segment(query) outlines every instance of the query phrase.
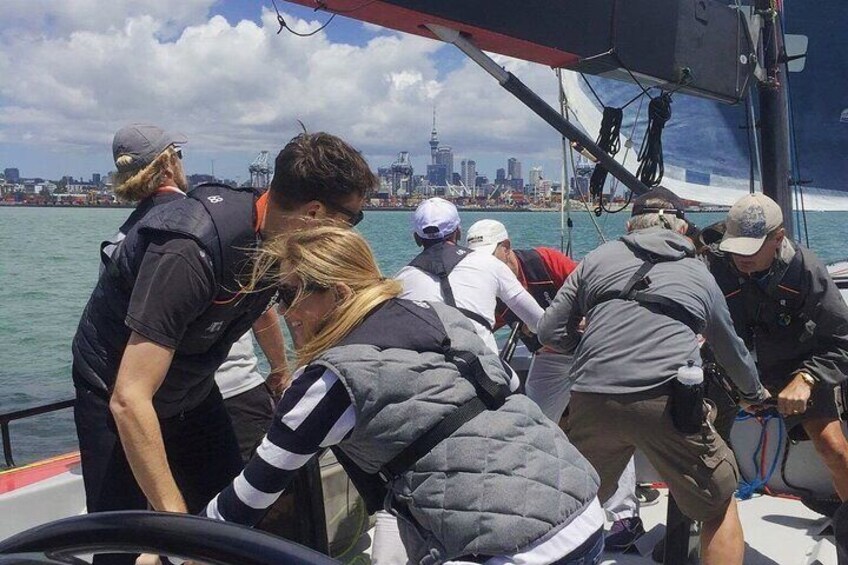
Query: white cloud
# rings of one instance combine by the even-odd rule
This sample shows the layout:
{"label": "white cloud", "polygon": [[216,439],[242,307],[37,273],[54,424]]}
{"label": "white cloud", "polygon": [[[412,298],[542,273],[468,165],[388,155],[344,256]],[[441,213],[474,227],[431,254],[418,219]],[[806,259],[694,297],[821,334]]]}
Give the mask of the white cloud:
{"label": "white cloud", "polygon": [[[184,132],[190,137],[190,150],[211,155],[276,149],[298,131],[298,119],[310,130],[325,130],[341,135],[366,153],[375,167],[387,164],[399,150],[409,150],[419,171],[427,161],[432,104],[438,106],[438,125],[442,142],[453,146],[456,156],[503,161],[490,173],[511,155],[524,155],[527,162],[557,157],[558,138],[550,128],[502,89],[490,76],[469,61],[440,78],[436,63],[436,50],[453,48],[413,35],[362,33],[371,39],[359,46],[331,42],[324,31],[306,39],[277,33],[274,11],[263,10],[260,24],[247,20],[232,24],[220,16],[207,16],[214,0],[136,2],[81,0],[66,3],[5,0],[0,11],[0,76],[7,77],[0,84],[0,143],[30,145],[48,151],[70,150],[103,159],[116,128],[130,121],[149,121]],[[555,100],[555,78],[549,69],[515,60],[497,58],[548,99]],[[301,32],[317,29],[323,20],[305,21],[284,13],[288,25]]]}

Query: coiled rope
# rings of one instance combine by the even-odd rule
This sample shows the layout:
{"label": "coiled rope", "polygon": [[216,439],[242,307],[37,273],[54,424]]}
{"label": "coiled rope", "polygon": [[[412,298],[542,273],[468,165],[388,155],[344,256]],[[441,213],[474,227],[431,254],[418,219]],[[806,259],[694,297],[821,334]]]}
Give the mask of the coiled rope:
{"label": "coiled rope", "polygon": [[649,121],[638,159],[640,164],[637,170],[637,175],[646,186],[653,187],[660,185],[664,175],[664,168],[662,142],[662,133],[665,125],[671,117],[671,93],[665,92],[659,96],[651,99],[648,112]]}

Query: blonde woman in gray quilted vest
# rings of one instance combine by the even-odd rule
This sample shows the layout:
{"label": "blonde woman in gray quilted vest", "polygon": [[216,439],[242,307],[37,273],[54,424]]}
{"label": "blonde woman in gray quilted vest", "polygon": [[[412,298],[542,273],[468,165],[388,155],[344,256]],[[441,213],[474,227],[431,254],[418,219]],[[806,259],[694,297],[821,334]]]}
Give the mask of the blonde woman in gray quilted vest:
{"label": "blonde woman in gray quilted vest", "polygon": [[510,394],[508,371],[477,335],[473,326],[461,313],[443,304],[399,300],[400,283],[383,277],[364,238],[346,229],[328,226],[301,231],[269,243],[257,261],[256,284],[277,284],[280,307],[294,339],[299,370],[277,406],[273,426],[242,473],[208,504],[204,512],[207,517],[253,525],[281,493],[296,470],[325,448],[333,449],[372,511],[385,510],[396,516],[408,562],[422,564],[456,563],[597,564],[603,549],[603,514],[597,498],[598,475],[558,428],[526,396]]}

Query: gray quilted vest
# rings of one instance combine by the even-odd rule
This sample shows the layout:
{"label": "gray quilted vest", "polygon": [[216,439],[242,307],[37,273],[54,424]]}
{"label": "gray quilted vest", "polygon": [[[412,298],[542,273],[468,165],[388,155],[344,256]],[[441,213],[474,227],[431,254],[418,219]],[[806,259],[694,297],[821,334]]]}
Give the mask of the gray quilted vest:
{"label": "gray quilted vest", "polygon": [[[483,411],[464,424],[397,476],[382,476],[383,506],[398,517],[402,540],[413,563],[433,564],[463,556],[494,556],[514,553],[560,530],[595,498],[599,483],[597,474],[554,423],[547,419],[533,402],[522,395],[512,395],[498,408]],[[394,299],[381,306],[339,344],[322,354],[315,362],[337,373],[352,397],[357,425],[337,449],[362,472],[374,477],[412,443],[477,394],[471,381],[463,376],[446,354],[446,349],[477,355],[487,376],[500,387],[510,380],[500,361],[481,341],[470,322],[458,311],[443,304],[416,302]]]}

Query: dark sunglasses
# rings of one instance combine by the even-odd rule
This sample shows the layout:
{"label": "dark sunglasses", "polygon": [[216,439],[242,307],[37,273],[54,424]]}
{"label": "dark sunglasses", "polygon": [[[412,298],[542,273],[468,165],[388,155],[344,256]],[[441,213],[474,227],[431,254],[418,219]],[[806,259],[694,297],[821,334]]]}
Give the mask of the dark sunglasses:
{"label": "dark sunglasses", "polygon": [[327,201],[321,201],[326,207],[342,214],[346,216],[346,222],[351,226],[355,226],[363,220],[364,216],[364,211],[355,212],[343,206]]}
{"label": "dark sunglasses", "polygon": [[[297,298],[302,288],[294,285],[282,284],[277,287],[277,302],[286,308],[290,308]],[[311,292],[327,290],[326,288],[312,283],[307,283],[303,288],[305,292]]]}
{"label": "dark sunglasses", "polygon": [[174,153],[178,159],[182,160],[182,153],[180,148],[177,148]]}

